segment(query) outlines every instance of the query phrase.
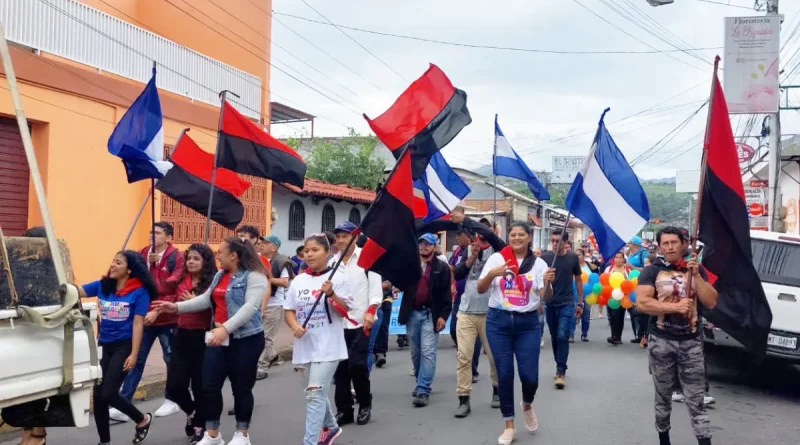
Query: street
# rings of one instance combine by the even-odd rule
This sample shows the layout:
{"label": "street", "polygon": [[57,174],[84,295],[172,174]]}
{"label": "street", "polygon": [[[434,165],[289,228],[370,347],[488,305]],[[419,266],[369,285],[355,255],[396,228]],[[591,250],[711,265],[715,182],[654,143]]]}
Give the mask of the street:
{"label": "street", "polygon": [[[630,328],[626,326],[625,345],[613,347],[606,343],[607,320],[594,320],[589,343],[576,342],[571,350],[566,390],[558,391],[551,384],[555,369],[548,337],[540,358],[540,387],[534,404],[540,423],[540,430],[533,434],[527,432],[517,411],[517,443],[617,445],[654,444],[658,441],[653,424],[653,387],[647,369],[646,352],[629,343]],[[336,444],[412,443],[429,444],[495,444],[503,426],[499,410],[490,409],[491,388],[485,355],[480,364],[480,380],[474,387],[471,415],[463,420],[452,417],[456,406],[455,350],[448,335],[443,335],[440,342],[439,357],[431,404],[424,408],[412,408],[413,377],[409,376],[410,360],[407,349],[398,352],[393,337],[387,366],[373,371],[374,408],[372,422],[366,426],[347,425]],[[715,444],[795,444],[800,431],[800,373],[770,364],[746,371],[741,364],[724,361],[711,367],[711,393],[718,401],[710,412]],[[257,383],[255,412],[251,432],[253,444],[300,444],[302,439],[305,413],[304,382],[288,363],[272,370],[268,379]],[[147,444],[166,445],[189,442],[183,434],[183,415],[177,414],[171,417],[157,419]],[[53,445],[98,443],[94,425],[84,429],[51,429],[47,442]],[[674,405],[672,439],[674,444],[695,444],[685,405]],[[112,438],[116,445],[130,443],[134,431],[131,424],[112,426]],[[234,418],[223,413],[223,437],[230,438]],[[156,409],[162,400],[151,400],[140,405],[150,411]],[[226,410],[232,406],[230,391],[226,389]],[[10,440],[2,445],[17,443]]]}

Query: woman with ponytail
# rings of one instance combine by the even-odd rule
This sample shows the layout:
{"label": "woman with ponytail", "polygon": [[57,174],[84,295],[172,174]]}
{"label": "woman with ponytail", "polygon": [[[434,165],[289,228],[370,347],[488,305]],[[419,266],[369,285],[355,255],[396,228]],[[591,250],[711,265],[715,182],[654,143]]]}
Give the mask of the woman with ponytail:
{"label": "woman with ponytail", "polygon": [[213,329],[205,334],[206,346],[202,370],[205,426],[207,430],[198,445],[225,445],[219,429],[223,405],[222,390],[225,380],[229,378],[234,398],[236,429],[228,445],[250,445],[249,428],[254,406],[253,388],[256,380],[258,361],[264,347],[263,325],[259,310],[263,300],[265,304],[269,300],[270,288],[265,267],[251,243],[232,237],[224,240],[220,245],[216,256],[222,270],[217,273],[208,288],[200,296],[191,290],[180,296],[183,300],[178,303],[159,301],[153,303],[161,312],[184,314],[212,310]]}
{"label": "woman with ponytail", "polygon": [[526,222],[516,222],[510,226],[507,247],[489,257],[478,280],[478,292],[490,292],[489,306],[486,322],[486,334],[494,359],[497,371],[500,406],[505,423],[505,429],[498,439],[498,445],[509,445],[514,441],[516,433],[514,422],[514,361],[516,357],[522,390],[522,408],[526,426],[530,432],[538,430],[538,421],[532,406],[533,400],[538,388],[538,374],[541,332],[538,311],[541,298],[552,298],[552,283],[554,274],[543,260],[535,256],[532,249],[532,230]]}

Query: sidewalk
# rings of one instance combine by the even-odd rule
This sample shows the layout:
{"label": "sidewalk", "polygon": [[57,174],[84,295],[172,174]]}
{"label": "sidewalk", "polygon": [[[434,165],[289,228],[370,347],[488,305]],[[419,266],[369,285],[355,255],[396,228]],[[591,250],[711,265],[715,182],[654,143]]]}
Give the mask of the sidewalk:
{"label": "sidewalk", "polygon": [[[162,356],[162,350],[160,345],[157,341],[151,349],[144,371],[142,379],[134,396],[134,400],[147,400],[159,397],[163,394],[166,381],[167,366],[164,362]],[[276,336],[274,342],[275,349],[285,362],[291,360],[293,336],[292,332],[286,324],[282,323]]]}

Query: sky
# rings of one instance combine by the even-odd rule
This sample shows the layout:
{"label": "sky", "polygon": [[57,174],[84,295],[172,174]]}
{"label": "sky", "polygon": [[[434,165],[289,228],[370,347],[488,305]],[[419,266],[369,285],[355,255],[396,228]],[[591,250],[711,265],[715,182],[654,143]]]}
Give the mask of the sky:
{"label": "sky", "polygon": [[[350,126],[362,135],[371,133],[361,113],[374,118],[386,110],[403,90],[433,63],[444,71],[456,87],[467,92],[472,122],[442,152],[451,166],[473,169],[491,163],[495,113],[508,140],[533,170],[552,170],[552,156],[586,156],[603,109],[611,107],[605,121],[612,136],[638,175],[646,179],[673,177],[676,170],[699,169],[707,109],[698,110],[709,95],[714,55],[723,55],[724,17],[764,15],[752,9],[752,0],[676,0],[673,4],[653,8],[644,0],[457,0],[337,0],[273,0],[272,63],[301,79],[307,86],[273,69],[270,80],[273,99],[316,116],[314,136],[344,136]],[[800,1],[785,0],[780,4],[783,16],[781,65],[787,74],[800,62],[800,31],[800,8]],[[330,23],[367,30],[463,44],[570,52],[558,54],[464,47],[385,36],[334,27]],[[272,134],[281,137],[310,135],[309,124],[273,125]],[[798,111],[784,111],[782,117],[783,134],[800,133]],[[800,68],[792,76],[782,75],[782,84],[800,84]],[[733,116],[732,127],[742,133],[746,116]],[[800,106],[800,89],[790,92],[790,106]],[[625,54],[596,54],[600,51],[629,52]],[[680,52],[674,47],[699,49]]]}

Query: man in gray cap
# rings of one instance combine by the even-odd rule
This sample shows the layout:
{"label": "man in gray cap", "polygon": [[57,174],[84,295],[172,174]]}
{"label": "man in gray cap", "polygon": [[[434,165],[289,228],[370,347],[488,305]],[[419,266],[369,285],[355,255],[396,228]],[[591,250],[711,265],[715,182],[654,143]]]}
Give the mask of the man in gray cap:
{"label": "man in gray cap", "polygon": [[281,246],[281,239],[274,235],[259,237],[258,245],[264,257],[268,258],[272,274],[270,279],[271,289],[271,297],[266,307],[262,306],[262,318],[264,326],[265,347],[259,360],[257,376],[257,380],[268,378],[268,370],[272,365],[279,364],[280,359],[274,349],[274,338],[281,324],[283,316],[283,305],[285,293],[292,278],[294,278],[292,259],[278,253]]}

